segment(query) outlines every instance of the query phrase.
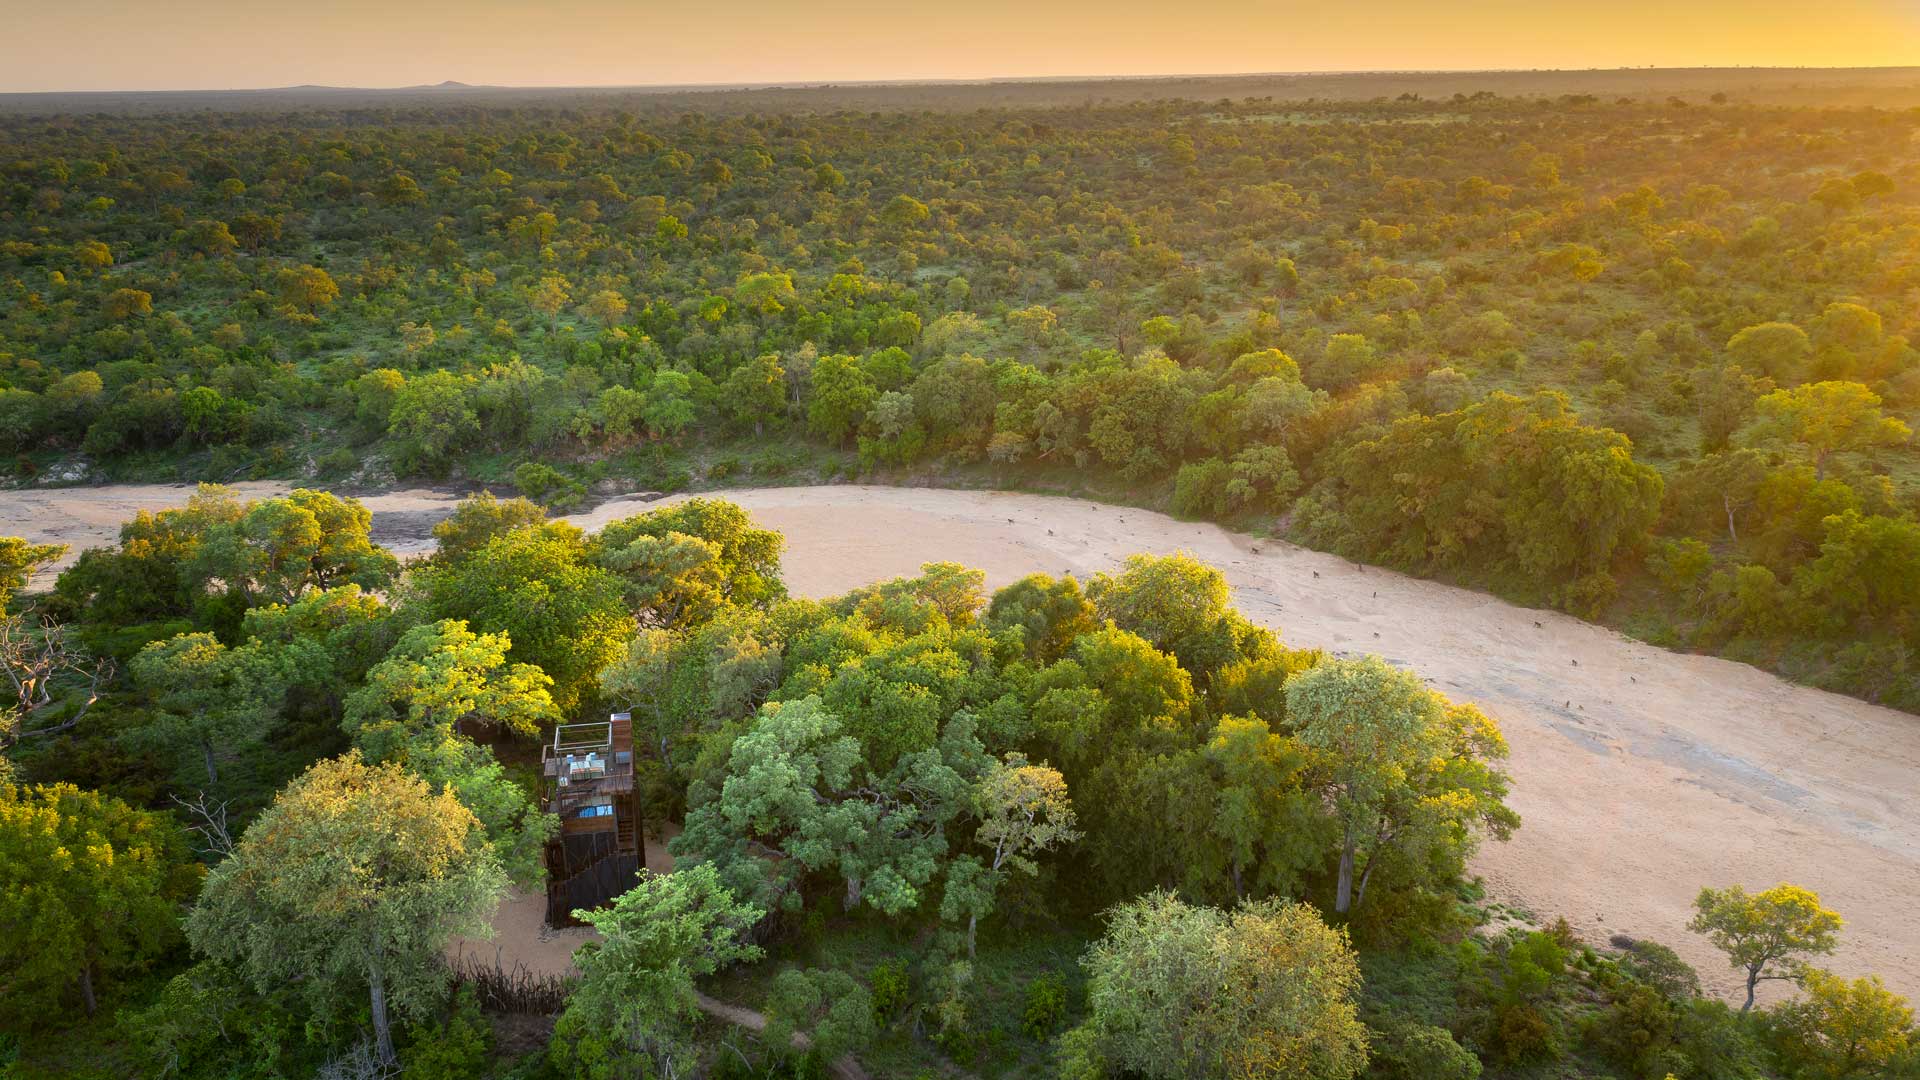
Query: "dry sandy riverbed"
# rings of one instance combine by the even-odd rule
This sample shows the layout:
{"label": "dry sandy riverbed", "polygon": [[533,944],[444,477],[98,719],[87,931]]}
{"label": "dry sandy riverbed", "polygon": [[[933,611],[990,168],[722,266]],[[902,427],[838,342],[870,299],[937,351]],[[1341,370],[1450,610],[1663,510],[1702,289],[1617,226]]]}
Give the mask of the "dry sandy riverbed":
{"label": "dry sandy riverbed", "polygon": [[[1741,664],[1660,650],[1571,618],[1205,525],[1078,499],[988,492],[836,486],[725,492],[789,539],[784,568],[794,593],[819,596],[916,570],[926,560],[951,560],[985,569],[992,587],[1034,571],[1087,575],[1114,566],[1129,553],[1187,551],[1225,571],[1241,609],[1294,644],[1352,654],[1375,653],[1416,670],[1449,696],[1479,704],[1500,722],[1512,747],[1513,804],[1525,821],[1512,842],[1489,845],[1473,863],[1495,897],[1549,919],[1562,914],[1589,941],[1621,933],[1670,943],[1723,994],[1736,984],[1722,958],[1684,928],[1699,887],[1739,882],[1758,889],[1786,879],[1815,889],[1848,919],[1844,946],[1829,966],[1849,975],[1878,971],[1898,992],[1920,997],[1920,919],[1913,918],[1920,868],[1920,718],[1795,685]],[[109,542],[126,516],[184,502],[188,487],[123,486],[0,493],[0,533],[83,546]],[[367,496],[377,538],[405,553],[426,550],[431,522],[451,509],[454,496],[422,489]],[[642,500],[614,500],[573,519],[590,529],[652,505]],[[240,485],[247,495],[276,494],[278,484]]]}

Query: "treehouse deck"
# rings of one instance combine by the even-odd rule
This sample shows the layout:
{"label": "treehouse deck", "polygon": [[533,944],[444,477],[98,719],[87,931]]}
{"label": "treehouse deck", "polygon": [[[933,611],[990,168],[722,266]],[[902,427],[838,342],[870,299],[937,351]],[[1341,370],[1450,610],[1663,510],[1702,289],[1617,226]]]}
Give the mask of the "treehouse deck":
{"label": "treehouse deck", "polygon": [[543,806],[560,819],[560,827],[544,851],[548,876],[546,921],[553,926],[579,925],[572,912],[599,907],[632,888],[645,862],[642,822],[636,790],[630,713],[614,713],[608,721],[556,726],[551,743],[542,749],[541,778]]}

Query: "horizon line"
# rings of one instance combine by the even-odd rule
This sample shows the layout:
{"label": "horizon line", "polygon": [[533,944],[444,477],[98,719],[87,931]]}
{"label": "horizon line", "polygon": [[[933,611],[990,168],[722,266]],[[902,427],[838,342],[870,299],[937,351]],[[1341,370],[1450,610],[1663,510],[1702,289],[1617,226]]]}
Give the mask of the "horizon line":
{"label": "horizon line", "polygon": [[303,92],[352,92],[373,93],[491,91],[584,91],[709,92],[793,89],[810,90],[855,87],[961,86],[1077,82],[1133,82],[1358,76],[1410,76],[1694,72],[1877,72],[1920,71],[1920,64],[1892,65],[1637,65],[1573,67],[1449,68],[1372,68],[1215,72],[1176,72],[1133,74],[1082,74],[995,76],[936,76],[860,79],[809,78],[794,80],[763,80],[667,83],[525,84],[468,83],[458,80],[385,86],[363,86],[310,83],[252,87],[0,90],[0,97],[73,96],[81,95],[248,94]]}

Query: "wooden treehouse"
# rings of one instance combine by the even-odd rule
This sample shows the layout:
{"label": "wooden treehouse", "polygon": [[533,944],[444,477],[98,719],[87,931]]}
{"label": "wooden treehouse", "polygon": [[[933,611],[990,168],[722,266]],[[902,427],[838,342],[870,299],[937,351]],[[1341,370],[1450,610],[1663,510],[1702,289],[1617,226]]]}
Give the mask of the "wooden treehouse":
{"label": "wooden treehouse", "polygon": [[614,713],[608,721],[560,725],[555,728],[552,742],[542,750],[542,793],[545,809],[559,817],[561,827],[546,847],[548,925],[578,925],[571,912],[599,907],[631,889],[645,863],[642,820],[636,787],[630,713]]}

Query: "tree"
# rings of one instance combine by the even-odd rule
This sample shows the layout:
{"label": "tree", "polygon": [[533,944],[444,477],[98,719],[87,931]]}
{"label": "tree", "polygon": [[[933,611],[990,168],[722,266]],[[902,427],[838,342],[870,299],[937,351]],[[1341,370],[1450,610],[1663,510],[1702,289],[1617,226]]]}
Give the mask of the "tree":
{"label": "tree", "polygon": [[980,777],[974,792],[974,811],[982,821],[974,835],[975,843],[991,852],[986,859],[967,858],[951,867],[941,915],[945,918],[967,917],[968,955],[974,955],[978,918],[991,910],[994,893],[1011,870],[1034,876],[1039,871],[1034,856],[1080,839],[1063,776],[1050,766],[1028,764],[1023,754],[1009,753],[1004,762],[997,762]]}
{"label": "tree", "polygon": [[305,265],[282,269],[275,280],[282,302],[300,312],[311,313],[332,303],[339,295],[338,285],[327,271],[316,266]]}
{"label": "tree", "polygon": [[459,562],[436,566],[422,573],[420,582],[427,609],[437,618],[463,620],[477,633],[510,635],[512,660],[536,666],[552,679],[552,703],[563,713],[572,713],[592,691],[598,673],[618,657],[636,625],[625,603],[621,578],[588,560],[590,548],[574,528],[556,523],[536,529],[522,529],[499,535]]}
{"label": "tree", "polygon": [[196,632],[149,644],[130,661],[129,670],[136,684],[153,699],[161,714],[136,739],[198,757],[211,787],[219,783],[218,760],[240,749],[261,743],[278,717],[292,675],[282,655],[257,643],[229,649],[210,633]]}
{"label": "tree", "polygon": [[36,572],[66,553],[67,545],[46,545],[34,544],[17,537],[0,537],[0,609],[5,609],[16,591],[26,586]]}
{"label": "tree", "polygon": [[835,354],[820,357],[812,368],[812,393],[808,408],[809,429],[816,435],[836,444],[845,442],[863,422],[877,395],[871,380],[854,356]]}
{"label": "tree", "polygon": [[1696,913],[1688,928],[1704,935],[1728,956],[1731,966],[1746,972],[1746,997],[1741,1013],[1752,1010],[1758,984],[1763,981],[1794,980],[1806,972],[1805,956],[1832,953],[1843,921],[1838,914],[1821,906],[1817,893],[1785,883],[1751,896],[1739,884],[1723,889],[1703,888],[1694,903]]}
{"label": "tree", "polygon": [[152,314],[152,295],[146,291],[129,288],[119,288],[110,293],[102,303],[102,315],[111,322],[123,322],[129,319]]}
{"label": "tree", "polygon": [[188,570],[193,576],[220,583],[250,606],[266,603],[290,604],[311,591],[323,591],[349,582],[370,590],[385,589],[398,569],[397,558],[371,541],[371,512],[357,500],[309,489],[297,489],[284,498],[270,498],[249,503],[235,520],[214,523],[204,534]]}
{"label": "tree", "polygon": [[1261,1076],[1295,1080],[1345,1080],[1360,1073],[1367,1064],[1367,1035],[1354,1003],[1361,981],[1360,970],[1344,934],[1326,926],[1310,906],[1275,900],[1246,903],[1231,911],[1191,906],[1168,893],[1156,892],[1110,911],[1107,932],[1082,959],[1088,976],[1088,1035],[1101,1057],[1120,1070],[1147,1077]]}
{"label": "tree", "polygon": [[[95,658],[77,644],[71,626],[46,619],[35,625],[30,613],[0,613],[0,673],[6,677],[0,684],[0,755],[24,739],[46,737],[73,729],[99,700],[101,691],[115,669],[111,660]],[[0,782],[5,782],[11,762],[0,756]]]}
{"label": "tree", "polygon": [[1590,246],[1567,242],[1539,256],[1539,267],[1544,272],[1569,278],[1582,286],[1596,277],[1604,270],[1606,265],[1599,251]]}
{"label": "tree", "polygon": [[729,373],[720,390],[721,407],[729,419],[741,428],[751,428],[756,437],[763,435],[766,422],[782,415],[785,404],[785,373],[776,354],[762,354],[753,360],[735,367]]}
{"label": "tree", "polygon": [[1217,846],[1232,885],[1234,899],[1297,894],[1306,874],[1323,863],[1330,836],[1305,773],[1312,761],[1296,742],[1276,733],[1259,717],[1222,716],[1202,757],[1209,770],[1215,805],[1208,833]]}
{"label": "tree", "polygon": [[468,397],[468,383],[459,376],[442,370],[408,380],[395,395],[389,414],[389,432],[411,444],[417,466],[433,470],[443,469],[452,455],[480,431],[479,417]]}
{"label": "tree", "polygon": [[1756,419],[1745,436],[1753,442],[1784,441],[1804,447],[1813,460],[1816,480],[1823,479],[1828,456],[1837,451],[1858,451],[1905,442],[1911,433],[1904,423],[1881,412],[1881,397],[1859,383],[1829,381],[1771,392],[1755,401]]}
{"label": "tree", "polygon": [[779,532],[758,527],[746,510],[734,503],[718,499],[692,498],[680,503],[608,523],[598,536],[598,549],[604,556],[624,549],[642,537],[664,538],[677,534],[712,544],[718,551],[716,569],[720,593],[725,602],[742,607],[765,608],[786,597],[786,589],[781,577],[780,556],[786,540]]}
{"label": "tree", "polygon": [[1331,660],[1292,677],[1286,684],[1286,712],[1303,745],[1324,754],[1325,794],[1341,833],[1335,912],[1345,914],[1363,898],[1372,875],[1397,850],[1431,850],[1470,844],[1480,828],[1504,840],[1519,821],[1504,805],[1508,779],[1489,764],[1507,754],[1505,745],[1493,723],[1470,706],[1450,706],[1441,695],[1427,689],[1418,676],[1391,667],[1376,656],[1355,661]]}
{"label": "tree", "polygon": [[650,437],[672,439],[679,437],[696,418],[693,383],[687,374],[676,370],[663,370],[655,373],[647,389],[642,415]]}
{"label": "tree", "polygon": [[790,969],[775,976],[766,1008],[767,1023],[762,1035],[765,1043],[772,1047],[796,1046],[801,1038],[827,1062],[865,1048],[875,1035],[875,1007],[871,993],[848,973],[840,970]]}
{"label": "tree", "polygon": [[565,277],[557,274],[542,274],[529,291],[529,305],[548,319],[549,332],[554,329],[557,316],[570,300],[571,285]]}
{"label": "tree", "polygon": [[1795,575],[1794,585],[1804,598],[1843,621],[1862,619],[1898,621],[1903,614],[1920,610],[1920,521],[1878,515],[1864,516],[1852,509],[1822,519],[1824,533],[1819,556]]}
{"label": "tree", "polygon": [[578,912],[602,937],[581,947],[574,958],[582,974],[556,1026],[549,1053],[564,1074],[592,1080],[617,1080],[625,1077],[690,1075],[699,1051],[692,1041],[692,1022],[699,1014],[695,979],[763,954],[744,937],[765,913],[734,898],[711,866],[692,866],[665,875],[645,874],[634,888],[601,910]]}
{"label": "tree", "polygon": [[728,746],[723,775],[691,794],[684,832],[670,845],[676,856],[696,865],[713,862],[728,885],[756,902],[802,902],[793,890],[807,872],[833,871],[843,881],[845,908],[864,903],[889,915],[913,910],[947,852],[945,828],[965,811],[972,790],[969,777],[986,764],[967,721],[951,720],[941,746],[905,754],[883,774],[873,775],[859,740],[843,731],[842,719],[811,697],[766,705],[752,725]]}
{"label": "tree", "polygon": [[1097,574],[1086,591],[1098,615],[1140,636],[1160,650],[1177,651],[1180,644],[1210,629],[1229,609],[1229,592],[1225,577],[1217,570],[1184,553],[1167,556],[1136,554],[1128,557],[1121,574]]}
{"label": "tree", "polygon": [[0,938],[0,1012],[29,1027],[57,1017],[64,993],[77,989],[87,1014],[92,1016],[107,981],[142,969],[164,955],[179,939],[178,912],[197,890],[202,870],[190,860],[183,835],[166,815],[135,810],[116,798],[64,784],[18,787],[0,779],[0,925],[8,929]]}
{"label": "tree", "polygon": [[1783,1004],[1774,1011],[1772,1022],[1784,1058],[1800,1067],[1793,1075],[1810,1080],[1848,1080],[1907,1075],[1899,1067],[1918,1063],[1912,1054],[1920,1048],[1920,1032],[1915,1031],[1914,1014],[1905,999],[1887,990],[1877,975],[1850,981],[1818,968],[1809,968],[1799,978],[1804,998]]}
{"label": "tree", "polygon": [[620,547],[602,551],[598,562],[624,579],[629,607],[636,612],[643,626],[682,630],[709,619],[725,601],[720,549],[717,544],[682,533],[670,532],[663,536],[639,535]]}
{"label": "tree", "polygon": [[895,195],[883,209],[880,216],[887,223],[904,228],[910,227],[924,222],[930,217],[931,211],[925,204],[909,195],[903,193]]}
{"label": "tree", "polygon": [[1084,596],[1077,580],[1071,577],[1056,578],[1043,574],[1032,574],[997,591],[993,596],[986,615],[987,625],[994,630],[1019,628],[1029,658],[1045,665],[1061,658],[1080,635],[1097,628],[1096,609]]}
{"label": "tree", "polygon": [[461,622],[450,621],[411,628],[383,661],[366,673],[365,685],[348,698],[342,724],[368,761],[401,763],[436,789],[452,792],[478,819],[508,874],[516,881],[537,881],[542,871],[542,846],[558,826],[557,818],[540,810],[525,786],[508,776],[489,746],[477,745],[460,730],[461,725],[527,737],[562,718],[550,698],[551,680],[534,665],[507,663],[507,635],[475,635]]}
{"label": "tree", "polygon": [[1735,334],[1728,340],[1726,347],[1727,358],[1753,376],[1769,376],[1779,384],[1791,386],[1804,379],[1812,352],[1812,345],[1805,331],[1792,323],[1768,322],[1746,327]]}
{"label": "tree", "polygon": [[390,1011],[425,1021],[442,998],[447,976],[441,950],[454,933],[483,934],[506,880],[473,815],[449,793],[438,794],[397,765],[365,765],[350,756],[320,762],[286,787],[246,831],[232,856],[214,869],[186,922],[187,935],[197,952],[240,965],[261,992],[296,981],[318,1015],[335,1016],[349,987],[367,993],[379,1061],[395,1062]]}
{"label": "tree", "polygon": [[367,673],[365,685],[347,699],[345,729],[375,757],[386,757],[390,749],[423,736],[450,737],[461,723],[525,737],[536,735],[542,726],[560,719],[550,694],[552,680],[535,665],[507,662],[511,643],[507,633],[475,634],[464,621],[448,619],[408,629],[387,657]]}
{"label": "tree", "polygon": [[743,275],[735,285],[734,298],[742,307],[759,313],[764,317],[778,316],[797,295],[791,276],[782,272],[752,272]]}
{"label": "tree", "polygon": [[525,497],[498,499],[488,490],[460,501],[452,514],[434,526],[433,535],[437,544],[434,558],[443,562],[457,562],[484,547],[490,540],[522,528],[543,525],[547,519],[546,510]]}
{"label": "tree", "polygon": [[590,296],[581,306],[580,311],[581,315],[606,327],[616,326],[627,313],[629,305],[625,297],[613,290],[601,290]]}

